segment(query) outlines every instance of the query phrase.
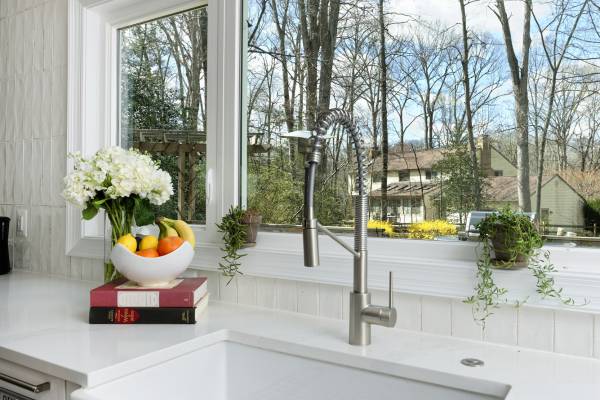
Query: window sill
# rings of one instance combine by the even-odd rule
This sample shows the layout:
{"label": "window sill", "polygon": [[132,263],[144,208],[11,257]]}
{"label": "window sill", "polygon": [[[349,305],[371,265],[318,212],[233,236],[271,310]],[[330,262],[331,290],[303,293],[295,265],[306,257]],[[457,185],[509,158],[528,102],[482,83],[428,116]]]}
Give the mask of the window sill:
{"label": "window sill", "polygon": [[[369,238],[369,289],[387,290],[387,271],[394,271],[394,287],[397,291],[414,294],[463,299],[473,293],[474,278],[478,244],[473,242],[422,241],[401,239],[395,240],[379,238]],[[314,268],[303,267],[302,240],[300,234],[260,232],[257,245],[244,250],[246,256],[242,258],[242,272],[247,275],[346,286],[352,286],[352,256],[328,237],[320,236],[321,266]],[[543,300],[535,296],[535,280],[527,270],[495,271],[497,284],[509,289],[509,302],[523,301],[526,297],[529,305],[589,312],[600,312],[600,270],[593,263],[594,258],[600,258],[600,249],[548,247],[552,255],[552,260],[559,270],[554,277],[559,287],[563,287],[565,294],[576,299],[578,303],[587,298],[591,303],[583,307],[567,307],[552,300]],[[218,262],[221,256],[220,244],[200,244],[197,249],[191,268],[213,271],[217,271]],[[350,244],[353,237],[344,237]]]}

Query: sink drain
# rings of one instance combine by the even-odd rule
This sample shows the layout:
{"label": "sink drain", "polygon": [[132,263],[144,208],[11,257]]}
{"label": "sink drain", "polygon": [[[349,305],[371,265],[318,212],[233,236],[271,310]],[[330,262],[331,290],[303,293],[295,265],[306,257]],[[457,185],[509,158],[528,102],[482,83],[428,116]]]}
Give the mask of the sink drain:
{"label": "sink drain", "polygon": [[461,363],[462,364],[469,367],[477,367],[484,366],[484,361],[474,358],[465,358],[460,361]]}

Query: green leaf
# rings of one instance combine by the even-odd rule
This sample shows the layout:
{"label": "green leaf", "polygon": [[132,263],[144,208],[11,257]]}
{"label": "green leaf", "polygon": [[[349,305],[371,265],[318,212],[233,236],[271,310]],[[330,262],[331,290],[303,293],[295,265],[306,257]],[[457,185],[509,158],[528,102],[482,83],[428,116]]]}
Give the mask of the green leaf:
{"label": "green leaf", "polygon": [[84,220],[90,220],[94,218],[97,214],[99,209],[95,207],[93,203],[91,203],[83,210],[82,211],[82,216]]}
{"label": "green leaf", "polygon": [[150,202],[146,199],[135,198],[134,217],[137,225],[140,226],[152,224],[154,222],[155,216],[151,209]]}
{"label": "green leaf", "polygon": [[99,209],[107,200],[106,198],[102,198],[104,199],[95,200],[91,203],[95,206],[95,208]]}

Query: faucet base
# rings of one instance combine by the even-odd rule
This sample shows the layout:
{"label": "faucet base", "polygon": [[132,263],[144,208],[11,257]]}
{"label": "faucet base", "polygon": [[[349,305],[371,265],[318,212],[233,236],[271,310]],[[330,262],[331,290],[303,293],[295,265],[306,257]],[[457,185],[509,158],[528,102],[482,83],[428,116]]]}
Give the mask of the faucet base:
{"label": "faucet base", "polygon": [[371,344],[371,327],[369,323],[365,321],[362,315],[362,311],[370,305],[371,297],[371,293],[361,293],[351,292],[349,300],[349,344],[353,345],[364,346]]}

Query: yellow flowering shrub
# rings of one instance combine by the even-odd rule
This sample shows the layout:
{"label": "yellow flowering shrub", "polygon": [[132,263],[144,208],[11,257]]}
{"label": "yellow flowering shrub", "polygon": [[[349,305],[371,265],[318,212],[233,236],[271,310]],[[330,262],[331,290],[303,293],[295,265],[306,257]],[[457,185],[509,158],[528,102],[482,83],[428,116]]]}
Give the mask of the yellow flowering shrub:
{"label": "yellow flowering shrub", "polygon": [[408,229],[408,237],[412,239],[427,239],[431,240],[439,236],[448,236],[457,234],[457,227],[445,220],[428,220],[422,222],[411,224]]}
{"label": "yellow flowering shrub", "polygon": [[396,235],[395,234],[392,223],[388,221],[374,220],[369,220],[368,223],[367,228],[370,229],[376,229],[383,230],[388,237],[392,237]]}

